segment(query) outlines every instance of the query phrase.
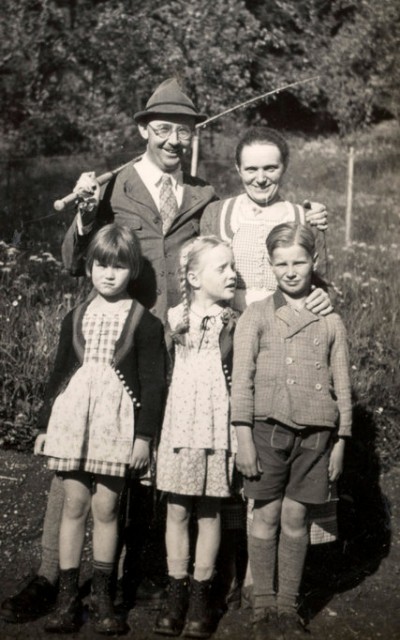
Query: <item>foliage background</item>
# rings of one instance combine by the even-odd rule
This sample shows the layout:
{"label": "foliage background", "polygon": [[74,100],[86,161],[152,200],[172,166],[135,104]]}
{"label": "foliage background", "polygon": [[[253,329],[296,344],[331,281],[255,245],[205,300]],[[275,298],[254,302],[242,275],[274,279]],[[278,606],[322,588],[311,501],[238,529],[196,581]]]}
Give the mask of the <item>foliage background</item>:
{"label": "foliage background", "polygon": [[383,115],[398,116],[399,82],[400,4],[394,0],[258,0],[126,0],[3,0],[0,21],[0,144],[10,156],[65,153],[95,149],[105,153],[127,144],[133,134],[132,113],[141,108],[158,82],[174,74],[193,98],[200,110],[211,115],[253,96],[302,78],[320,75],[317,81],[281,94],[265,104],[240,114],[240,119],[268,118],[271,124],[287,128],[320,130],[327,127],[347,134]]}
{"label": "foliage background", "polygon": [[[400,3],[390,0],[188,0],[3,0],[0,16],[0,194],[1,218],[0,253],[0,445],[25,449],[31,446],[48,366],[53,357],[59,321],[69,307],[85,294],[85,285],[70,278],[61,268],[59,245],[74,212],[53,215],[52,201],[68,192],[81,171],[92,169],[99,173],[123,163],[142,150],[131,115],[142,107],[158,82],[174,74],[203,112],[213,115],[240,102],[290,82],[316,75],[318,79],[223,119],[203,132],[200,173],[215,185],[220,196],[234,193],[239,187],[233,168],[233,145],[239,129],[251,123],[266,123],[286,130],[293,152],[286,188],[288,198],[299,201],[306,197],[326,203],[331,213],[328,239],[332,277],[339,291],[339,307],[349,331],[353,372],[355,413],[359,430],[368,425],[366,446],[377,446],[382,464],[388,467],[400,460],[397,399],[400,386],[397,362],[400,350],[398,325],[399,283],[395,276],[399,267],[399,99]],[[344,222],[347,152],[349,144],[356,146],[356,159],[353,245],[344,249]]]}

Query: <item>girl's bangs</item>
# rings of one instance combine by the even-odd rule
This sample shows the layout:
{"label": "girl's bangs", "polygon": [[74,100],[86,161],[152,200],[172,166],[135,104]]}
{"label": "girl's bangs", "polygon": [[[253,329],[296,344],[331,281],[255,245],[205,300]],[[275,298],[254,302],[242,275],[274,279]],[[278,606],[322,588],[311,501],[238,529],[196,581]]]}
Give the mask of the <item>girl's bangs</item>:
{"label": "girl's bangs", "polygon": [[113,243],[107,243],[102,246],[97,247],[93,257],[101,263],[106,265],[110,265],[114,266],[118,264],[124,267],[130,267],[130,253],[128,248],[123,246],[117,246]]}

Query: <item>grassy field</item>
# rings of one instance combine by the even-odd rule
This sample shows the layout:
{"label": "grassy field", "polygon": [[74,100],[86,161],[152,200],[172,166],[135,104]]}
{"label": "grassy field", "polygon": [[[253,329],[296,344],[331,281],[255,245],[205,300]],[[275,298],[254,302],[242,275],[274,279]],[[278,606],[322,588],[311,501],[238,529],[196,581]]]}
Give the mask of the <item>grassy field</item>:
{"label": "grassy field", "polygon": [[[328,250],[330,262],[330,277],[337,290],[336,309],[342,314],[349,333],[354,397],[355,434],[363,446],[377,453],[381,468],[386,469],[400,461],[399,390],[398,358],[400,351],[399,311],[400,287],[398,275],[400,264],[400,157],[399,153],[400,129],[396,123],[384,123],[358,136],[356,144],[352,245],[344,247],[344,220],[346,195],[347,147],[338,137],[305,139],[300,136],[288,135],[292,152],[285,187],[286,198],[300,203],[305,198],[325,203],[329,211]],[[39,160],[14,170],[3,183],[3,226],[0,247],[0,378],[0,445],[27,449],[31,444],[47,371],[54,356],[55,344],[61,318],[86,290],[82,282],[76,281],[62,271],[59,254],[59,245],[72,216],[71,212],[50,217],[52,200],[69,191],[81,170],[95,169],[99,172],[129,158],[116,156],[108,161],[86,157]],[[200,173],[214,184],[220,196],[238,192],[239,184],[233,165],[234,137],[215,136],[213,149],[204,143]],[[24,219],[23,243],[19,249],[12,246],[13,232],[20,229]]]}

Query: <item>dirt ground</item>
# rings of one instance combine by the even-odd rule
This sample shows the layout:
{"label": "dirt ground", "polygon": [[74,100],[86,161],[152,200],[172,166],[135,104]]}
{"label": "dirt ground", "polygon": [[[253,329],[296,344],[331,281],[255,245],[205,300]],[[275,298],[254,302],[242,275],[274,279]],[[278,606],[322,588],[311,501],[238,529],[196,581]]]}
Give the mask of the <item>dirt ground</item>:
{"label": "dirt ground", "polygon": [[[385,474],[380,474],[378,465],[369,463],[350,470],[342,482],[339,518],[342,542],[338,545],[315,546],[310,551],[303,588],[303,610],[310,620],[310,637],[332,640],[396,640],[400,638],[400,469],[396,468]],[[42,522],[51,475],[45,468],[44,461],[31,455],[8,451],[0,451],[0,600],[17,591],[30,572],[38,566]],[[248,609],[240,609],[223,616],[213,637],[217,640],[247,638],[250,634],[250,614]],[[126,637],[141,640],[157,637],[151,631],[157,612],[135,606],[127,616],[130,629]],[[31,623],[15,625],[0,621],[0,640],[49,638],[43,629],[44,618]],[[73,637],[85,639],[97,637],[87,622]]]}

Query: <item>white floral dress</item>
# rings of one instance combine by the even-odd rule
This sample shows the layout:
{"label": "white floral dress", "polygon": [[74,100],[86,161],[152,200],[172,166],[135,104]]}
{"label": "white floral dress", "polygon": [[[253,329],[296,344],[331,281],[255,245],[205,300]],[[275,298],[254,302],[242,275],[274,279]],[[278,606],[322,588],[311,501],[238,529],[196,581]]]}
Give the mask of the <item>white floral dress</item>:
{"label": "white floral dress", "polygon": [[48,464],[49,468],[58,471],[82,470],[91,473],[125,477],[133,448],[134,432],[134,414],[132,400],[111,364],[113,359],[116,342],[120,336],[133,300],[125,300],[116,304],[114,313],[106,313],[98,308],[95,298],[89,305],[83,318],[82,329],[85,340],[84,362],[72,377],[64,391],[58,395],[53,405],[47,431],[44,453],[49,457]]}
{"label": "white floral dress", "polygon": [[[163,491],[192,496],[227,497],[231,495],[231,486],[233,470],[233,435],[230,428],[229,399],[225,378],[222,368],[219,339],[223,324],[221,315],[223,311],[218,305],[213,305],[206,316],[197,314],[192,308],[189,315],[190,332],[184,335],[190,346],[175,344],[175,363],[168,395],[166,409],[157,456],[157,488]],[[173,332],[182,321],[183,306],[179,305],[168,312],[168,321]]]}

